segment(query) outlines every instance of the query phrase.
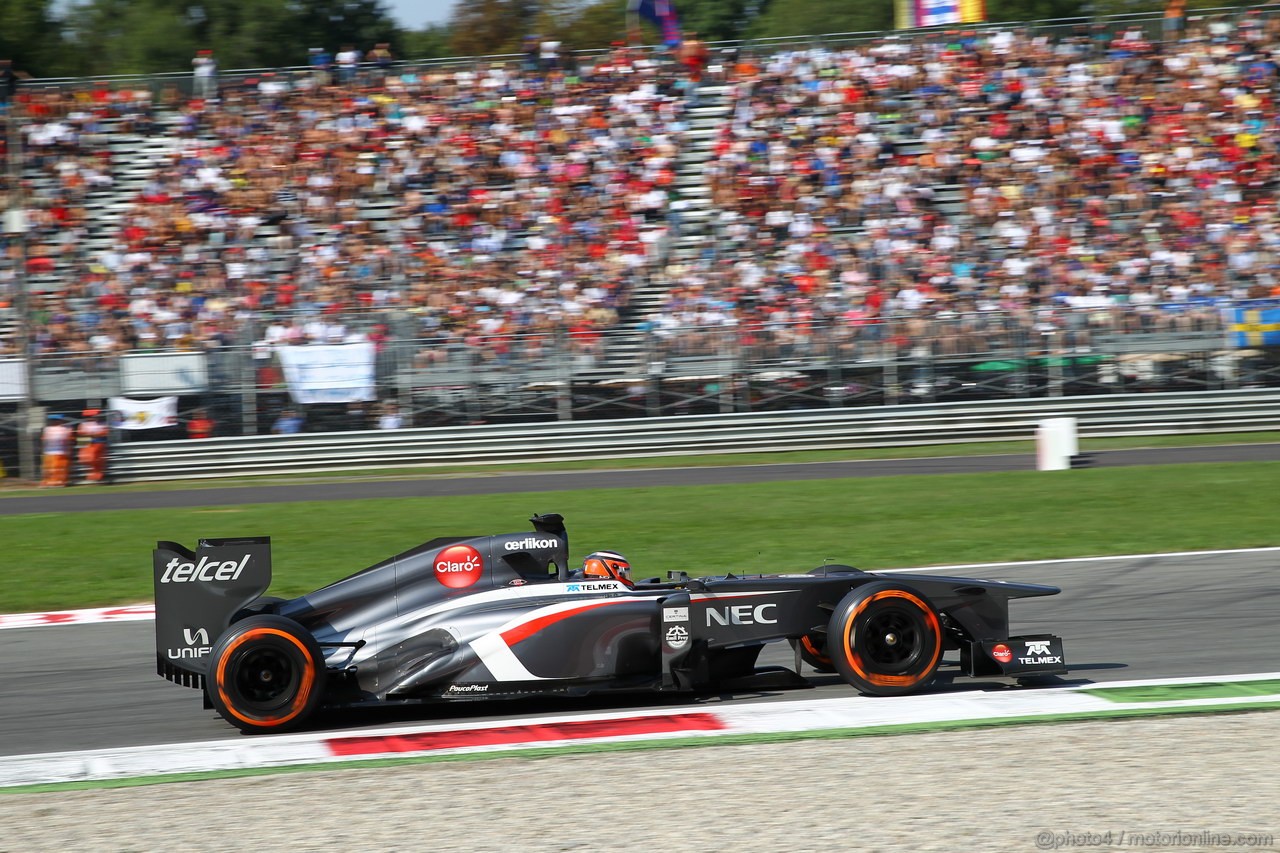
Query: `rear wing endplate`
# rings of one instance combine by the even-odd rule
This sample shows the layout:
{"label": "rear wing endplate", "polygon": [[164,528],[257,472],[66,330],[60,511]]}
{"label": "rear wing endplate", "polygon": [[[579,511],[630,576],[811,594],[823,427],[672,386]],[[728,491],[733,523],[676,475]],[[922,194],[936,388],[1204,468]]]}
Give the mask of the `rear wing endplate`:
{"label": "rear wing endplate", "polygon": [[202,687],[212,645],[228,627],[233,615],[266,592],[271,580],[270,537],[247,537],[230,539],[202,539],[194,552],[175,542],[159,541],[153,553],[156,647],[159,674],[171,681],[193,687]]}

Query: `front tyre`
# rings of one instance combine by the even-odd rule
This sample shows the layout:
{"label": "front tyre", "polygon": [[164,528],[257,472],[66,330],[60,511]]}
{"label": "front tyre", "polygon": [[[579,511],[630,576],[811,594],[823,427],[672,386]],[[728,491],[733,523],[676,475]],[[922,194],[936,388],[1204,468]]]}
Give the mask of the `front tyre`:
{"label": "front tyre", "polygon": [[324,688],[325,670],[321,649],[309,632],[290,619],[266,614],[251,616],[233,624],[211,649],[207,689],[212,706],[223,718],[246,733],[286,732],[303,724],[320,704]]}
{"label": "front tyre", "polygon": [[919,593],[907,586],[886,582],[874,582],[851,590],[833,612],[828,631],[828,650],[835,668],[845,681],[863,693],[880,696],[895,696],[917,692],[931,681],[941,661],[944,639],[937,613]]}

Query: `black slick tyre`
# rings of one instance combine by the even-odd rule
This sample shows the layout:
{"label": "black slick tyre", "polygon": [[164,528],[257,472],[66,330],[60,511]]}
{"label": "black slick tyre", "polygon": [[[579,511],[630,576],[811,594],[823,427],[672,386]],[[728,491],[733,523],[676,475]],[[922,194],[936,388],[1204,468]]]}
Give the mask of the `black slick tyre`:
{"label": "black slick tyre", "polygon": [[272,615],[253,615],[233,624],[211,648],[207,690],[214,709],[231,724],[248,733],[280,732],[291,730],[305,723],[320,704],[324,689],[325,669],[321,649],[309,632],[290,619]]}
{"label": "black slick tyre", "polygon": [[920,691],[933,679],[942,657],[943,635],[937,613],[922,595],[909,587],[889,582],[874,582],[853,589],[843,598],[833,613],[829,624],[827,649],[836,670],[845,681],[863,693],[878,696],[898,696]]}

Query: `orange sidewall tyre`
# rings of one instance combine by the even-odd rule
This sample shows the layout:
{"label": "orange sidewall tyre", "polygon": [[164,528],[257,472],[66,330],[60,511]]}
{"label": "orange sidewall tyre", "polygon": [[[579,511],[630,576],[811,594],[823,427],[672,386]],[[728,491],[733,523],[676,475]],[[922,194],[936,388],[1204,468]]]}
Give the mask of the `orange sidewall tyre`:
{"label": "orange sidewall tyre", "polygon": [[850,684],[863,693],[882,696],[904,695],[922,690],[933,678],[942,659],[943,635],[938,614],[921,594],[908,586],[887,582],[874,582],[851,590],[833,612],[828,631],[828,651],[837,672]]}
{"label": "orange sidewall tyre", "polygon": [[287,731],[303,725],[320,704],[324,693],[325,670],[322,650],[309,632],[292,620],[274,615],[254,615],[234,623],[212,647],[206,689],[214,709],[231,724],[244,731],[254,733]]}

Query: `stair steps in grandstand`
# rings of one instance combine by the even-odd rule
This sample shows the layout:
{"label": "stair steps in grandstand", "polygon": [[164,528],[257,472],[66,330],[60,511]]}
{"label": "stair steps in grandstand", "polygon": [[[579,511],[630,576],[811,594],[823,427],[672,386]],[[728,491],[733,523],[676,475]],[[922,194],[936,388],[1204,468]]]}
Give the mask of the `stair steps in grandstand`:
{"label": "stair steps in grandstand", "polygon": [[371,198],[365,198],[356,203],[360,218],[370,223],[370,227],[377,232],[386,232],[389,228],[393,219],[393,213],[399,203],[396,199],[389,196],[382,196]]}
{"label": "stair steps in grandstand", "polygon": [[15,308],[7,307],[0,310],[0,350],[4,350],[16,343],[16,337],[19,324]]}
{"label": "stair steps in grandstand", "polygon": [[687,126],[684,134],[686,151],[697,148],[700,143],[708,149],[717,137],[725,121],[729,120],[731,113],[729,101],[730,87],[721,85],[705,85],[698,90],[698,105],[686,108],[684,115],[684,121]]}
{"label": "stair steps in grandstand", "polygon": [[[699,106],[686,111],[686,122],[689,126],[677,164],[675,184],[687,206],[681,215],[681,235],[672,242],[673,260],[687,259],[700,252],[710,232],[710,220],[713,215],[711,194],[704,175],[704,166],[711,157],[715,140],[723,124],[729,120],[731,113],[728,102],[730,88],[726,86],[703,86],[699,92]],[[659,276],[646,280],[631,294],[625,320],[631,320],[630,327],[643,322],[661,309],[670,284]],[[606,363],[621,370],[637,368],[642,353],[634,351],[632,345],[615,344],[607,349]]]}
{"label": "stair steps in grandstand", "polygon": [[687,108],[685,115],[686,130],[681,150],[677,157],[675,185],[687,207],[681,214],[684,235],[675,242],[676,251],[691,249],[705,233],[713,213],[711,194],[704,175],[704,166],[710,160],[717,137],[732,115],[729,99],[731,87],[724,85],[703,85],[698,92],[698,106]]}
{"label": "stair steps in grandstand", "polygon": [[702,159],[695,164],[699,167],[696,171],[692,168],[678,172],[673,182],[675,187],[686,197],[694,195],[709,195],[710,189],[706,183],[701,168],[706,161]]}
{"label": "stair steps in grandstand", "polygon": [[[685,146],[692,146],[685,151],[699,150],[696,146],[709,151],[720,134],[720,124],[708,122],[698,124],[691,124],[684,134]],[[687,155],[678,159],[687,163],[693,156]],[[729,118],[727,110],[723,119],[726,122]]]}
{"label": "stair steps in grandstand", "polygon": [[898,155],[909,156],[917,156],[923,153],[926,149],[926,145],[922,139],[914,138],[900,141],[896,144],[895,150]]}
{"label": "stair steps in grandstand", "polygon": [[364,218],[372,220],[384,220],[390,218],[398,203],[395,198],[383,195],[374,197],[363,198],[357,202],[357,206]]}
{"label": "stair steps in grandstand", "polygon": [[962,213],[965,209],[964,186],[957,184],[934,185],[933,207],[948,218],[952,218]]}

